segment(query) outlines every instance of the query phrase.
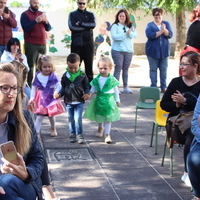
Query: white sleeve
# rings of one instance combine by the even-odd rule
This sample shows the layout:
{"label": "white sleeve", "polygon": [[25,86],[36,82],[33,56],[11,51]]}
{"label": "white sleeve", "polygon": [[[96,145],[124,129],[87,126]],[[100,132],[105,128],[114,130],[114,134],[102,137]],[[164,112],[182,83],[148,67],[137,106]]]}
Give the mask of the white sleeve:
{"label": "white sleeve", "polygon": [[62,87],[60,82],[58,82],[57,81],[56,86],[55,92],[59,92],[61,88]]}
{"label": "white sleeve", "polygon": [[92,93],[96,93],[96,90],[94,86],[92,86],[90,90]]}
{"label": "white sleeve", "polygon": [[36,92],[37,88],[34,86],[32,86],[31,90],[30,99],[35,99]]}
{"label": "white sleeve", "polygon": [[114,94],[115,100],[116,102],[120,102],[119,91],[118,86],[116,86],[112,89],[114,89]]}

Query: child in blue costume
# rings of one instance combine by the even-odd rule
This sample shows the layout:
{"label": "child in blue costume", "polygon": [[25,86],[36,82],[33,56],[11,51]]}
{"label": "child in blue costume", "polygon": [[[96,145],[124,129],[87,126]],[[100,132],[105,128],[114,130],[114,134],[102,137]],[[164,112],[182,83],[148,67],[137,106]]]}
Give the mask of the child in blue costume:
{"label": "child in blue costume", "polygon": [[111,122],[115,121],[120,120],[120,113],[118,107],[120,104],[119,92],[118,88],[119,82],[114,76],[110,75],[110,72],[112,68],[112,64],[111,60],[107,57],[103,57],[98,61],[98,66],[100,74],[98,74],[96,78],[91,81],[90,85],[92,86],[90,92],[90,97],[94,94],[96,93],[96,96],[92,101],[86,110],[84,114],[84,117],[88,118],[89,120],[98,122],[99,123],[98,130],[96,134],[96,137],[103,137],[103,136],[105,132],[105,142],[107,143],[111,143],[112,141],[110,135],[111,126]]}

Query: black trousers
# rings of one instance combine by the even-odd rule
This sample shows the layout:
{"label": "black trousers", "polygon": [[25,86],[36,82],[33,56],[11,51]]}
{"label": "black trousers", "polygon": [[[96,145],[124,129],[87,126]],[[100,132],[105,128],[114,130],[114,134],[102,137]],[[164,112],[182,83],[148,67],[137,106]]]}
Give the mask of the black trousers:
{"label": "black trousers", "polygon": [[39,55],[40,54],[44,55],[45,53],[46,55],[46,45],[38,45],[27,43],[25,43],[24,46],[25,50],[25,54],[27,58],[27,60],[30,70],[28,73],[28,76],[27,81],[29,86],[31,87],[32,82],[34,75],[35,70],[34,68],[37,63]]}
{"label": "black trousers", "polygon": [[85,68],[85,72],[89,80],[89,82],[91,82],[93,78],[93,63],[94,51],[94,47],[93,43],[88,43],[81,46],[75,46],[71,45],[71,53],[76,53],[80,56],[81,62],[84,61]]}

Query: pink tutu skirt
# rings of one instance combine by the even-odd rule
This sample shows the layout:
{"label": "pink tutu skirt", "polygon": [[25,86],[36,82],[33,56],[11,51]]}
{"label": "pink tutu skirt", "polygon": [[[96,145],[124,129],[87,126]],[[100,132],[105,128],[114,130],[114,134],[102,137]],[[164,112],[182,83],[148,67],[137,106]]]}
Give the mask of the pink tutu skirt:
{"label": "pink tutu skirt", "polygon": [[61,114],[65,112],[65,109],[60,100],[61,99],[56,100],[47,107],[45,107],[40,104],[41,96],[41,92],[39,89],[36,93],[34,109],[33,113],[36,113],[42,115],[46,115],[50,117],[52,117],[56,115]]}

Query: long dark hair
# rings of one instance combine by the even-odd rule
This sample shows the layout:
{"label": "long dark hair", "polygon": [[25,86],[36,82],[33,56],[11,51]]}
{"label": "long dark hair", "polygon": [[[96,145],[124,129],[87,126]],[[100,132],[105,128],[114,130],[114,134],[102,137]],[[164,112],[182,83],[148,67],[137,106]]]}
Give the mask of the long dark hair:
{"label": "long dark hair", "polygon": [[117,14],[116,14],[114,23],[111,25],[119,23],[119,21],[118,17],[120,13],[125,13],[126,18],[125,23],[126,26],[130,28],[132,27],[132,23],[131,23],[129,14],[128,14],[127,10],[123,9],[120,9]]}

